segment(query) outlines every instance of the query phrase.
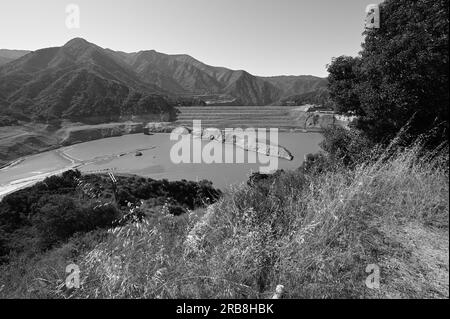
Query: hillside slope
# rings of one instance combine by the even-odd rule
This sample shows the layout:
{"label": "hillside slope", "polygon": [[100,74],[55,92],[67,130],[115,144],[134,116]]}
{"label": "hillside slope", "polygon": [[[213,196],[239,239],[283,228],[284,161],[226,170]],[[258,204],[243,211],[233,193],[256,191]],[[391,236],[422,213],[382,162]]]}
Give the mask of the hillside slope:
{"label": "hillside slope", "polygon": [[[166,190],[144,185],[145,178],[135,177],[122,188],[121,199],[144,200],[143,204],[133,212],[144,218],[102,230],[80,234],[32,258],[13,258],[0,267],[0,296],[12,298],[270,298],[279,284],[284,286],[284,298],[449,298],[449,218],[448,148],[437,152],[433,158],[419,158],[420,148],[414,147],[391,155],[385,154],[378,160],[361,163],[353,169],[343,167],[315,173],[304,167],[296,171],[280,172],[270,176],[252,176],[247,184],[229,190],[215,204],[177,216],[171,210],[173,206],[167,199],[159,201],[148,197],[157,192],[166,197]],[[41,196],[32,188],[10,195],[2,208],[8,217],[8,208],[28,205],[33,211],[37,225],[61,215],[62,199],[67,203],[82,196],[83,188],[77,189],[72,198],[65,188],[52,186],[58,179],[74,185],[73,180],[62,177],[49,179],[33,188],[47,192],[65,192],[65,198],[51,196],[39,201],[43,208],[38,211],[33,203]],[[81,269],[81,289],[67,290],[64,285],[65,269],[69,263],[76,263]],[[101,214],[71,213],[78,208],[68,205],[64,211],[70,211],[62,221],[65,226],[79,220],[76,214],[84,218]],[[367,286],[367,280],[376,266],[380,268],[379,287]],[[174,194],[183,198],[184,182],[174,182]],[[51,236],[44,224],[39,228],[46,237]],[[83,181],[96,179],[96,175],[82,177]],[[28,248],[25,239],[19,243]],[[23,224],[28,221],[20,214]],[[167,181],[153,183],[165,185]]]}
{"label": "hillside slope", "polygon": [[314,91],[320,88],[325,88],[327,84],[327,79],[311,76],[293,76],[261,77],[255,76],[243,70],[232,70],[227,68],[211,66],[201,62],[190,56],[182,54],[172,55],[165,54],[152,50],[133,53],[118,52],[117,56],[130,65],[140,76],[143,81],[161,86],[165,90],[184,95],[193,95],[202,97],[211,104],[217,104],[217,100],[235,100],[233,105],[267,105],[278,102],[282,97]]}
{"label": "hillside slope", "polygon": [[25,50],[16,50],[0,49],[0,66],[4,64],[8,63],[25,55],[29,53],[31,51]]}
{"label": "hillside slope", "polygon": [[186,55],[168,55],[151,50],[128,54],[119,54],[119,56],[133,68],[139,75],[143,81],[158,85],[168,91],[184,95],[195,95],[201,96],[207,95],[226,96],[230,99],[237,99],[236,103],[244,105],[267,105],[278,99],[281,95],[281,91],[269,83],[254,76],[244,71],[235,71],[224,68],[220,68],[209,66]]}
{"label": "hillside slope", "polygon": [[62,118],[73,119],[89,119],[95,121],[106,121],[136,114],[148,113],[169,118],[174,110],[168,104],[164,96],[166,92],[157,86],[147,83],[143,83],[129,66],[114,57],[108,51],[77,37],[61,47],[48,48],[32,52],[0,67],[0,113],[27,120],[46,121],[58,120]]}
{"label": "hillside slope", "polygon": [[327,79],[313,76],[309,75],[302,75],[300,76],[284,76],[262,77],[260,78],[263,80],[270,83],[281,90],[283,92],[282,97],[286,98],[290,96],[303,94],[316,91],[320,89],[325,89],[328,83]]}
{"label": "hillside slope", "polygon": [[[188,55],[182,54],[170,55],[151,50],[128,53],[104,49],[81,38],[74,38],[61,47],[46,48],[32,52],[16,50],[0,50],[0,112],[17,118],[44,121],[60,118],[106,117],[103,119],[139,112],[157,113],[168,107],[156,96],[162,96],[175,104],[179,103],[179,98],[193,98],[211,105],[264,105],[277,104],[281,99],[289,96],[313,92],[327,85],[327,79],[311,76],[286,76],[264,77],[255,76],[243,70],[235,70],[207,65]],[[145,101],[148,95],[152,96],[151,101]],[[132,109],[134,105],[140,103],[140,107]]]}

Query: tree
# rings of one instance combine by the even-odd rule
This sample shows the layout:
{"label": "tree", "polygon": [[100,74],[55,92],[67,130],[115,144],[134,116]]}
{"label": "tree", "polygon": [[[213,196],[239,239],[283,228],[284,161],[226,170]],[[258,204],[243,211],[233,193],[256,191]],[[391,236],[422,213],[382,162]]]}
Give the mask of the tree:
{"label": "tree", "polygon": [[387,0],[380,5],[381,25],[380,29],[371,29],[364,32],[366,36],[360,56],[356,58],[341,57],[334,59],[329,67],[331,96],[339,106],[338,110],[347,112],[352,110],[360,116],[356,126],[363,131],[375,142],[387,142],[409,122],[408,133],[412,139],[423,133],[431,134],[432,128],[434,141],[448,140],[448,114],[449,102],[448,81],[449,69],[448,46],[448,1],[444,0]]}
{"label": "tree", "polygon": [[328,65],[330,98],[336,103],[335,106],[336,111],[343,113],[351,112],[359,115],[363,115],[358,90],[360,78],[360,64],[361,62],[359,57],[341,56],[340,57],[332,59],[332,63]]}

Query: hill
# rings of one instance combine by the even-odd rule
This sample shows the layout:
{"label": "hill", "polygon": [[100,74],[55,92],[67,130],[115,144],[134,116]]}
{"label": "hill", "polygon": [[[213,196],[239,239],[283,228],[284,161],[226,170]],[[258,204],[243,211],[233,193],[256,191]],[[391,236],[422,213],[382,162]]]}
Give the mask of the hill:
{"label": "hill", "polygon": [[26,54],[30,52],[31,51],[25,50],[16,50],[0,49],[0,66],[2,65],[10,62],[21,57]]}
{"label": "hill", "polygon": [[310,76],[298,76],[266,78],[255,76],[243,70],[233,70],[222,67],[216,67],[205,64],[188,55],[168,55],[151,50],[134,53],[118,53],[119,57],[132,66],[144,81],[158,85],[167,90],[178,94],[202,97],[210,104],[218,104],[222,99],[235,100],[233,105],[267,105],[278,101],[281,97],[292,94],[299,94],[312,91],[320,87],[324,87],[328,84],[326,79]]}
{"label": "hill", "polygon": [[131,68],[106,50],[82,39],[77,38],[70,41],[61,47],[48,48],[34,51],[0,67],[0,113],[16,118],[46,122],[63,118],[75,120],[80,119],[96,121],[107,121],[139,114],[150,114],[159,119],[163,118],[170,119],[174,111],[169,105],[165,97],[166,92],[155,85],[142,82]]}
{"label": "hill", "polygon": [[313,76],[309,75],[303,75],[299,76],[283,76],[263,77],[260,78],[270,83],[282,91],[282,97],[285,98],[294,95],[299,95],[315,91],[326,88],[328,83],[327,79]]}
{"label": "hill", "polygon": [[181,54],[171,55],[151,50],[128,53],[103,48],[76,37],[61,47],[46,48],[32,52],[16,50],[0,50],[0,113],[17,119],[47,121],[58,118],[78,119],[83,118],[96,118],[98,122],[138,113],[165,114],[172,112],[167,104],[176,104],[243,105],[253,106],[278,104],[281,99],[296,94],[302,94],[325,88],[327,84],[327,79],[311,76],[286,76],[264,77],[255,76],[244,70],[235,70],[207,65],[188,55]]}
{"label": "hill", "polygon": [[[413,147],[404,151],[386,152],[377,159],[370,158],[350,169],[338,165],[321,171],[307,165],[298,170],[267,175],[253,175],[247,183],[228,190],[215,203],[204,208],[204,200],[216,193],[209,183],[155,181],[139,177],[119,178],[119,201],[144,202],[127,215],[110,204],[112,192],[107,176],[82,176],[69,172],[60,177],[54,176],[32,187],[6,196],[0,207],[0,226],[4,231],[0,241],[3,254],[11,250],[22,253],[5,259],[0,268],[1,298],[270,298],[278,285],[283,284],[286,298],[448,298],[449,241],[448,228],[449,195],[448,181],[448,149],[436,149],[433,157],[419,157],[420,149]],[[64,282],[66,266],[73,263],[80,267],[80,289],[66,289]],[[372,290],[365,284],[370,273],[366,272],[368,265],[380,268],[380,287]]]}

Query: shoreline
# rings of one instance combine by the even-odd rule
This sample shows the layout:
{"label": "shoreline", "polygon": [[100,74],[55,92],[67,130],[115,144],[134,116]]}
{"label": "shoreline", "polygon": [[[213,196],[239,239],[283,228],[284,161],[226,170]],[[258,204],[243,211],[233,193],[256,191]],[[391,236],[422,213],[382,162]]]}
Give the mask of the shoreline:
{"label": "shoreline", "polygon": [[[59,149],[55,150],[55,153],[62,158],[70,162],[70,165],[66,166],[66,167],[51,171],[34,175],[32,176],[14,180],[4,185],[0,185],[0,201],[7,195],[24,188],[29,187],[43,180],[48,177],[61,174],[66,171],[79,168],[83,166],[91,164],[96,162],[135,153],[141,151],[149,150],[154,148],[157,146],[153,146],[148,148],[138,148],[134,150],[127,152],[116,153],[102,156],[98,156],[91,159],[85,160],[81,160],[73,157],[64,152],[68,150]],[[34,154],[20,159],[20,163],[26,160],[25,159],[39,154]],[[15,165],[7,167],[14,167]],[[19,160],[14,161],[18,162]]]}
{"label": "shoreline", "polygon": [[[57,175],[71,169],[74,169],[103,160],[134,153],[145,150],[155,148],[156,146],[144,149],[140,148],[124,153],[120,153],[101,156],[87,160],[83,160],[75,158],[64,152],[70,150],[70,146],[111,137],[117,137],[142,133],[140,132],[124,132],[123,134],[119,135],[110,136],[82,141],[78,140],[73,143],[65,145],[58,144],[39,152],[35,152],[15,159],[9,162],[0,168],[0,171],[10,169],[23,162],[31,157],[47,152],[53,151],[64,160],[68,162],[66,167],[44,173],[37,174],[29,177],[19,179],[12,181],[0,186],[0,201],[7,195],[19,190],[33,185],[36,183],[41,181],[50,176]],[[290,151],[279,145],[275,146],[262,143],[262,147],[260,142],[250,146],[240,142],[232,143],[229,141],[223,141],[222,144],[233,144],[249,152],[255,152],[267,155],[267,150],[273,147],[281,149],[283,154],[287,156],[280,156],[280,153],[277,153],[279,158],[288,160],[292,160],[293,156],[291,155]],[[280,130],[284,133],[292,133],[296,134],[301,133],[322,133],[317,131],[312,131],[308,132],[300,131],[292,132],[292,130]],[[163,133],[165,132],[152,132],[152,134]]]}
{"label": "shoreline", "polygon": [[[0,171],[6,169],[13,167],[29,157],[53,150],[57,150],[63,147],[76,145],[78,144],[110,137],[118,137],[126,135],[138,134],[145,133],[143,128],[142,131],[123,132],[120,134],[89,139],[69,141],[65,140],[58,144],[52,145],[48,147],[43,148],[39,150],[34,150],[28,153],[18,157],[13,158],[5,163],[0,165]],[[288,133],[303,134],[314,133],[321,134],[324,130],[315,128],[306,129],[298,128],[296,129],[279,129],[279,133]],[[150,129],[147,135],[151,134],[166,133],[170,133],[175,127],[170,126],[152,130]],[[117,123],[120,125],[126,124],[126,122],[121,123]],[[89,131],[89,128],[85,130],[85,131]]]}

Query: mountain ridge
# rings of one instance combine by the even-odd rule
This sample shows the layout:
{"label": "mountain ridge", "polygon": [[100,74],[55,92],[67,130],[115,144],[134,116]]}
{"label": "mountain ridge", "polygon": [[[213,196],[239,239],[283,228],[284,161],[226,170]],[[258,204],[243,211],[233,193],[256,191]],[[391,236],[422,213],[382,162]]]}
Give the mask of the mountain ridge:
{"label": "mountain ridge", "polygon": [[22,56],[32,51],[24,50],[14,50],[4,49],[0,49],[0,66],[2,65],[10,62],[21,57]]}
{"label": "mountain ridge", "polygon": [[101,122],[141,113],[160,115],[168,120],[175,111],[169,105],[165,96],[166,92],[154,85],[142,82],[133,70],[103,49],[82,39],[72,39],[63,46],[36,50],[25,55],[0,67],[0,112],[15,118],[37,121],[50,121],[64,118],[71,119],[98,118]]}
{"label": "mountain ridge", "polygon": [[279,76],[267,77],[255,76],[244,70],[234,70],[223,67],[210,66],[186,54],[166,54],[151,50],[144,50],[128,53],[100,47],[81,38],[74,38],[62,46],[39,49],[34,51],[0,49],[0,113],[19,118],[39,121],[60,118],[104,117],[109,118],[140,113],[165,114],[164,119],[170,119],[173,112],[170,105],[177,105],[180,97],[203,101],[210,105],[220,104],[224,102],[236,105],[247,105],[251,106],[275,104],[288,97],[314,91],[327,86],[327,79],[309,75],[301,76]]}

